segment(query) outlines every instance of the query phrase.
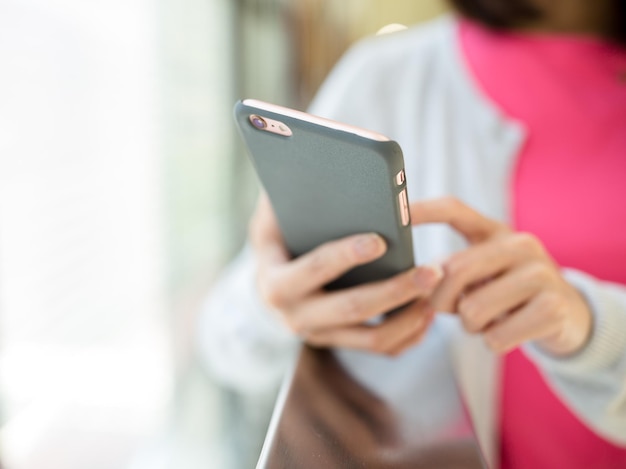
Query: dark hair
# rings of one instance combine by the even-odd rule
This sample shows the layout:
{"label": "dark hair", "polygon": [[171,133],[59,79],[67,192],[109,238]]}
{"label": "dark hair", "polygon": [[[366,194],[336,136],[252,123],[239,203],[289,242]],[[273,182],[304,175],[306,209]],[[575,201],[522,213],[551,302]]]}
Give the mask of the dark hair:
{"label": "dark hair", "polygon": [[[495,29],[504,29],[514,27],[540,18],[542,14],[541,10],[533,5],[530,0],[448,0],[453,7],[462,14]],[[622,0],[613,0],[614,20],[611,36],[623,45],[626,45],[626,3]]]}

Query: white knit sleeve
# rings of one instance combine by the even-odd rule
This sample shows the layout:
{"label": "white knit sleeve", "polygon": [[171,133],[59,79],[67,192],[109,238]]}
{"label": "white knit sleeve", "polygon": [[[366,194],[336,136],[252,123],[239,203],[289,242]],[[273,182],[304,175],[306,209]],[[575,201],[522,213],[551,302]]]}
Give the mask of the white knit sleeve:
{"label": "white knit sleeve", "polygon": [[298,345],[298,339],[265,307],[258,296],[255,279],[255,260],[251,249],[248,245],[223,273],[212,289],[201,314],[197,329],[197,341],[199,353],[211,373],[221,384],[243,393],[262,393],[275,389],[294,356]]}
{"label": "white knit sleeve", "polygon": [[594,328],[589,342],[583,350],[572,357],[558,358],[544,352],[538,347],[531,344],[525,346],[526,353],[539,367],[551,386],[561,397],[566,405],[585,422],[600,435],[617,444],[626,445],[626,286],[601,281],[581,272],[567,269],[564,273],[566,279],[582,293],[591,307],[594,317]]}

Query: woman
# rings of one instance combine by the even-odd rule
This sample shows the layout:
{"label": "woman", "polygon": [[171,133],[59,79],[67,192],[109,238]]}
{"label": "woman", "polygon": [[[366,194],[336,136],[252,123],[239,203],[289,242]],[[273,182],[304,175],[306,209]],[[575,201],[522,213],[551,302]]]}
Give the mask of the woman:
{"label": "woman", "polygon": [[[626,467],[626,235],[626,50],[626,23],[620,1],[605,0],[455,0],[461,18],[446,17],[427,25],[385,37],[366,40],[352,49],[331,74],[312,105],[311,113],[378,131],[398,141],[404,150],[416,249],[421,266],[387,281],[329,293],[320,288],[353,266],[373,260],[384,253],[384,241],[370,233],[329,243],[293,261],[287,256],[268,201],[262,196],[250,227],[250,244],[218,285],[202,321],[203,345],[210,365],[224,382],[243,390],[263,389],[275,383],[299,340],[321,347],[336,347],[346,367],[358,360],[345,349],[356,349],[396,356],[406,362],[407,371],[431,373],[419,364],[434,362],[433,347],[416,346],[420,341],[449,345],[455,351],[462,387],[490,467]],[[410,306],[378,326],[364,326],[364,321],[410,301]],[[457,313],[459,321],[450,321],[434,311]]]}

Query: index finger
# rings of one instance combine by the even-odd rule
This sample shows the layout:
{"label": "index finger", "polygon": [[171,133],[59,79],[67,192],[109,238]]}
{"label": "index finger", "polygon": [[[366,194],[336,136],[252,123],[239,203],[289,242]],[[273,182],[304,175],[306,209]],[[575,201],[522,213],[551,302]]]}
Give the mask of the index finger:
{"label": "index finger", "polygon": [[444,223],[450,226],[465,237],[472,244],[482,241],[506,229],[505,225],[484,216],[459,200],[452,197],[413,202],[409,207],[411,220],[413,225],[432,223]]}
{"label": "index finger", "polygon": [[259,260],[259,270],[264,279],[265,289],[274,292],[271,296],[280,298],[281,303],[290,303],[318,290],[356,266],[368,263],[382,256],[386,250],[386,244],[383,238],[374,233],[363,233],[324,243],[311,251],[292,260],[287,250],[275,215],[267,196],[264,192],[259,199],[257,209],[250,224],[250,239]]}
{"label": "index finger", "polygon": [[285,264],[281,268],[274,271],[273,281],[280,285],[281,290],[285,292],[285,299],[297,300],[315,292],[355,267],[368,263],[382,256],[386,250],[386,243],[380,236],[374,233],[363,233],[365,234],[354,235],[325,243]]}

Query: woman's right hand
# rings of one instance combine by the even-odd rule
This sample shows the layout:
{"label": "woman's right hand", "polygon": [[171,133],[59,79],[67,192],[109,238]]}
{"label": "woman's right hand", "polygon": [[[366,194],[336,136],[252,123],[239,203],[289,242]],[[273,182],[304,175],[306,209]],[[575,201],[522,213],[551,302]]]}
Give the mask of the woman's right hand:
{"label": "woman's right hand", "polygon": [[[267,197],[263,192],[250,225],[250,239],[256,255],[258,289],[263,300],[279,317],[286,326],[312,346],[351,348],[396,356],[421,340],[435,314],[426,300],[442,279],[441,269],[426,266],[417,267],[388,279],[335,291],[325,291],[323,287],[354,267],[370,262],[382,256],[386,249],[383,239],[375,234],[360,234],[329,242],[295,259],[291,259],[284,245],[274,213]],[[366,321],[404,305],[408,306],[376,325],[365,325]]]}

